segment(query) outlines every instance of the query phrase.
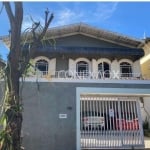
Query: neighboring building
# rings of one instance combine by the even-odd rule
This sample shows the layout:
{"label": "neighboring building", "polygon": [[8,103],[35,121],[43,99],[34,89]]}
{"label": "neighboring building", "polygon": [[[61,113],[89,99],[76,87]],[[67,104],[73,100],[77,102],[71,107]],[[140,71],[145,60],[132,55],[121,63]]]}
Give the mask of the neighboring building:
{"label": "neighboring building", "polygon": [[143,47],[145,53],[144,57],[142,57],[140,61],[141,65],[142,74],[145,79],[150,79],[150,38],[146,38],[145,41],[145,43]]}
{"label": "neighboring building", "polygon": [[24,116],[23,123],[23,143],[26,149],[33,150],[46,150],[50,149],[57,150],[64,150],[97,149],[120,148],[125,149],[127,148],[132,149],[136,148],[139,149],[144,147],[141,111],[140,106],[143,99],[150,99],[150,81],[142,79],[140,64],[140,58],[144,56],[143,45],[142,41],[108,31],[100,29],[84,24],[75,24],[49,29],[46,34],[50,36],[45,42],[44,46],[39,47],[32,57],[35,68],[35,72],[30,75],[24,84],[23,93]]}
{"label": "neighboring building", "polygon": [[[146,38],[145,40],[144,38],[144,43],[143,47],[145,54],[140,60],[142,75],[143,79],[145,79],[150,80],[150,38]],[[144,117],[146,121],[146,118],[149,122],[150,125],[150,99],[148,98],[144,98],[143,101],[143,119]]]}

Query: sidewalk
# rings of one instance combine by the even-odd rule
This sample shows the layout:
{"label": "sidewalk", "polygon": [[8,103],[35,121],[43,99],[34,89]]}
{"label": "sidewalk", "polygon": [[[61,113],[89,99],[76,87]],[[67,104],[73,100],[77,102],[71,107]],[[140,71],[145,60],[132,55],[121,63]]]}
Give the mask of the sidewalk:
{"label": "sidewalk", "polygon": [[145,148],[148,149],[150,149],[150,137],[144,137],[145,144]]}

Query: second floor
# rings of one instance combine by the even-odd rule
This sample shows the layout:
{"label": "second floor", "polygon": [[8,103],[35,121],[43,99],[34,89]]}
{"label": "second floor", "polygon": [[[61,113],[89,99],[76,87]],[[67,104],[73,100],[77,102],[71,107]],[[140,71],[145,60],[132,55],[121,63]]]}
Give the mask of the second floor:
{"label": "second floor", "polygon": [[[140,80],[144,78],[141,75],[140,61],[139,63],[140,58],[144,56],[143,46],[143,42],[141,40],[129,37],[124,35],[90,26],[85,24],[79,23],[81,24],[76,24],[59,27],[51,28],[47,31],[46,36],[42,42],[38,44],[37,48],[30,51],[32,51],[30,55],[33,60],[33,67],[29,73],[29,76],[36,76],[41,78],[56,79],[78,79],[87,79],[89,80],[94,79],[99,80],[106,79],[125,80],[127,79]],[[29,46],[33,47],[32,46],[32,42],[24,45],[24,50],[28,50]]]}
{"label": "second floor", "polygon": [[32,62],[33,62],[33,66],[35,67],[32,73],[28,73],[32,76],[37,76],[41,78],[45,78],[70,79],[98,79],[96,80],[103,79],[128,79],[132,79],[136,80],[143,79],[141,75],[140,61],[139,60],[133,61],[129,59],[125,59],[125,58],[118,60],[117,59],[111,60],[107,58],[101,58],[97,59],[93,58],[91,59],[84,57],[80,57],[75,59],[73,58],[65,58],[62,54],[61,58],[60,56],[58,57],[49,59],[48,57],[42,56],[35,57]]}
{"label": "second floor", "polygon": [[76,80],[83,79],[94,79],[98,80],[103,79],[122,79],[120,80],[129,79],[143,79],[141,75],[141,71],[139,59],[144,55],[144,51],[141,47],[142,43],[141,41],[136,39],[119,34],[101,29],[96,28],[85,24],[75,24],[71,25],[49,29],[47,33],[48,37],[44,43],[44,46],[39,44],[39,47],[35,51],[32,57],[33,59],[33,65],[34,67],[33,74],[43,78],[44,77],[51,79],[78,79]]}

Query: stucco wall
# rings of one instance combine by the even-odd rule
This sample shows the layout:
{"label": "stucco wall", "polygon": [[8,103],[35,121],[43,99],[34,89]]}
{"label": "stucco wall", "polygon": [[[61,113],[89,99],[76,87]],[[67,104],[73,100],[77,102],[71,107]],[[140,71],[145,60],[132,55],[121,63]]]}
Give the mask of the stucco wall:
{"label": "stucco wall", "polygon": [[150,40],[148,43],[146,42],[143,48],[145,53],[144,57],[142,57],[140,61],[142,74],[144,78],[149,79],[150,79]]}
{"label": "stucco wall", "polygon": [[150,79],[150,58],[149,60],[145,62],[142,64],[141,65],[142,74],[145,79]]}
{"label": "stucco wall", "polygon": [[[24,84],[23,97],[24,111],[23,115],[24,119],[23,120],[23,144],[27,150],[76,150],[76,87],[106,87],[112,88],[110,87],[127,88],[135,88],[135,85],[123,84],[98,84],[76,83],[53,83],[49,82],[45,83],[40,82],[39,85],[35,83],[31,82],[27,82]],[[150,88],[150,85],[138,85],[137,83],[136,88],[146,88],[146,89]],[[59,114],[67,114],[67,119],[59,119]]]}
{"label": "stucco wall", "polygon": [[[71,150],[75,150],[75,98],[74,100],[75,91],[71,89],[70,90],[66,89],[68,87],[61,87],[52,83],[40,83],[39,86],[39,91],[38,91],[36,83],[27,83],[29,84],[25,84],[24,88],[23,97],[24,108],[23,131],[23,144],[27,150],[46,150],[50,149],[55,150],[64,150],[67,148]],[[59,119],[59,113],[65,113],[69,116],[68,117],[67,119]],[[73,109],[68,109],[69,106],[73,107]]]}

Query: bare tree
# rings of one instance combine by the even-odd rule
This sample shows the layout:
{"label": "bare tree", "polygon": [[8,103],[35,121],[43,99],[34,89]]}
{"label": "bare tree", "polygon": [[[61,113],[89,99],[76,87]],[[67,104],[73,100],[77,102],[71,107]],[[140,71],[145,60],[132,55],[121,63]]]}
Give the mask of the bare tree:
{"label": "bare tree", "polygon": [[[5,92],[3,110],[3,114],[1,118],[2,121],[3,119],[3,129],[0,134],[0,149],[3,150],[20,150],[21,143],[21,139],[20,137],[21,133],[22,121],[23,117],[22,116],[22,98],[20,95],[20,87],[19,89],[20,84],[19,80],[22,75],[26,69],[28,65],[30,58],[30,54],[24,56],[23,49],[23,44],[22,44],[24,39],[21,33],[21,30],[23,18],[23,6],[22,2],[14,2],[14,10],[12,7],[10,3],[8,2],[3,2],[3,4],[7,13],[9,20],[11,30],[10,33],[10,51],[8,56],[7,65],[5,71],[5,76],[6,80],[5,87]],[[45,10],[45,24],[43,28],[41,28],[41,32],[37,32],[37,29],[41,26],[39,22],[33,22],[33,26],[31,28],[30,37],[32,38],[32,42],[30,48],[30,52],[34,51],[35,48],[39,46],[39,44],[45,35],[48,28],[53,18],[53,14],[49,14],[49,10]]]}

